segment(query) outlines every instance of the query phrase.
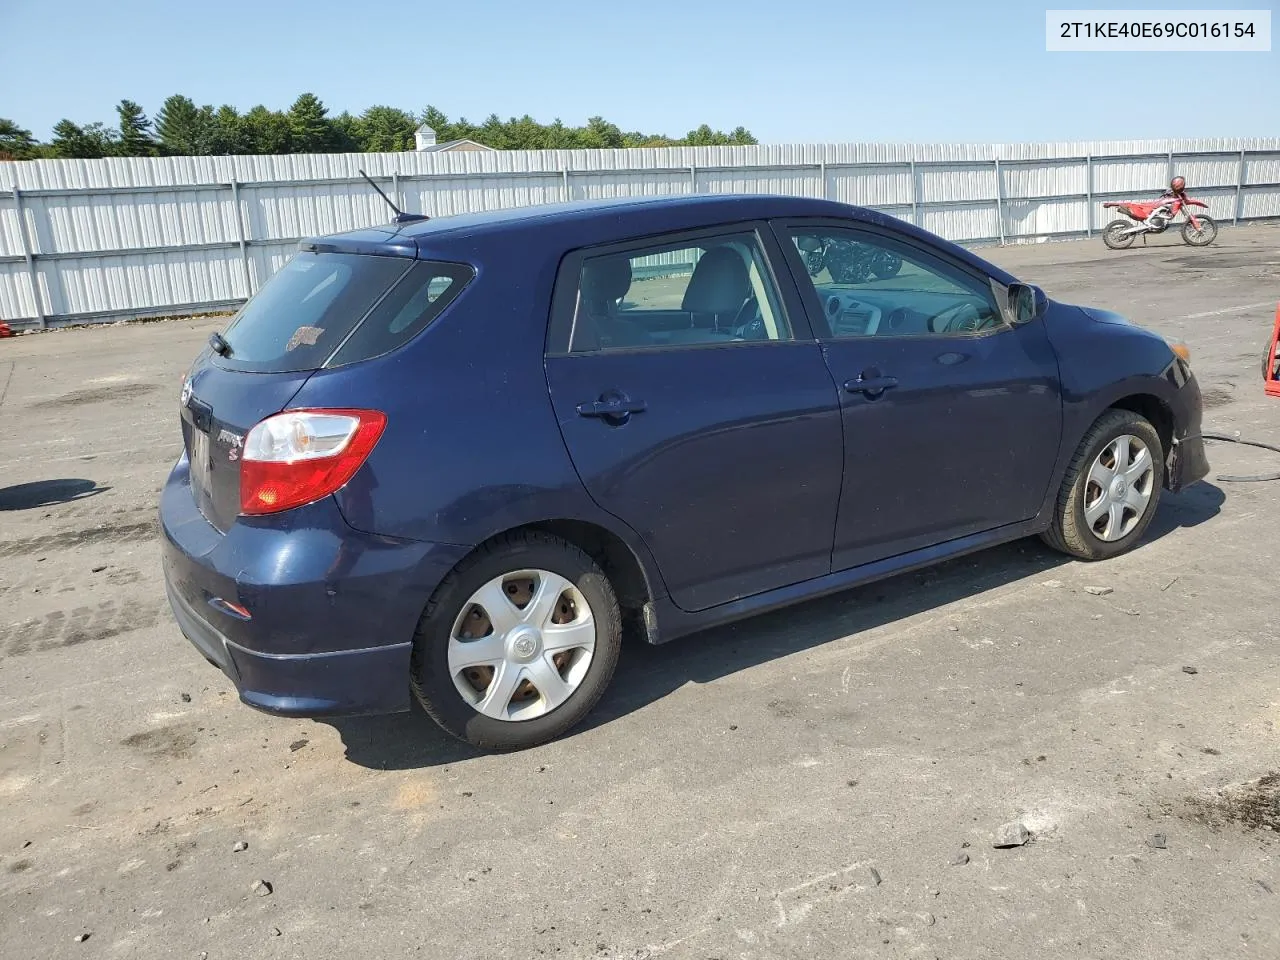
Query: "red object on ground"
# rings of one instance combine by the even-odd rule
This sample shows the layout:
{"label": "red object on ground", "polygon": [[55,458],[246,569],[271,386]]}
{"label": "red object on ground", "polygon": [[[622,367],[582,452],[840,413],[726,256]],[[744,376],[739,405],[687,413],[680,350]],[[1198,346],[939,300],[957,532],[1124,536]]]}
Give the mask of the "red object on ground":
{"label": "red object on ground", "polygon": [[1264,387],[1267,395],[1280,398],[1280,379],[1275,379],[1277,347],[1280,342],[1280,307],[1278,305],[1275,322],[1270,339],[1264,367]]}
{"label": "red object on ground", "polygon": [[11,327],[6,323],[0,320],[0,338],[9,337],[14,336]]}

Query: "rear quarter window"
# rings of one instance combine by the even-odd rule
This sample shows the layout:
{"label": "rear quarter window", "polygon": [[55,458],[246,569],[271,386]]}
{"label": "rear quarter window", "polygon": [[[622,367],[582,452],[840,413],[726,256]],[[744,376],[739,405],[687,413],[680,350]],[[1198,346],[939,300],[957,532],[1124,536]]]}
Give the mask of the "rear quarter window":
{"label": "rear quarter window", "polygon": [[467,265],[343,253],[302,251],[283,268],[242,309],[223,335],[231,348],[226,356],[214,358],[218,365],[251,372],[281,372],[304,371],[350,363],[387,353],[413,338],[453,300],[474,274]]}

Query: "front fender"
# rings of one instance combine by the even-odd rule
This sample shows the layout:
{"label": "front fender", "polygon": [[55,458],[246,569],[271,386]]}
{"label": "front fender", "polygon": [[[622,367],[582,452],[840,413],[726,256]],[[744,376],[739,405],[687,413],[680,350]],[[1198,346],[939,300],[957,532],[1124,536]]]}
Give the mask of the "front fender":
{"label": "front fender", "polygon": [[1154,400],[1167,414],[1172,443],[1166,454],[1166,476],[1171,477],[1176,448],[1190,438],[1200,438],[1201,396],[1195,378],[1164,339],[1114,313],[1052,302],[1045,314],[1046,331],[1060,361],[1063,405],[1063,437],[1054,479],[1041,510],[1041,520],[1051,518],[1060,486],[1075,452],[1087,431],[1106,410],[1126,402],[1140,404]]}

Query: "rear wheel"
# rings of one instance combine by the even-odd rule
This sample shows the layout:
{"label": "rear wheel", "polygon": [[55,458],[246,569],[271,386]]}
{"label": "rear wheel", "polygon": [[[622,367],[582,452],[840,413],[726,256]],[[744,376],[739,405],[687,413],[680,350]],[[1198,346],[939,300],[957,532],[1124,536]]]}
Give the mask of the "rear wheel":
{"label": "rear wheel", "polygon": [[482,749],[509,750],[533,746],[557,738],[579,722],[595,704],[610,681],[619,655],[621,631],[617,599],[609,580],[592,559],[576,546],[545,534],[530,532],[502,537],[480,548],[444,580],[423,616],[415,636],[411,669],[412,688],[428,715],[451,734]]}
{"label": "rear wheel", "polygon": [[1182,235],[1184,242],[1190,245],[1200,247],[1207,246],[1215,240],[1218,233],[1218,226],[1212,218],[1203,214],[1198,214],[1196,218],[1199,224],[1199,228],[1188,219],[1182,226]]}
{"label": "rear wheel", "polygon": [[1115,220],[1107,225],[1103,233],[1103,242],[1109,249],[1124,249],[1130,246],[1136,237],[1135,233],[1125,233],[1133,224],[1124,220]]}
{"label": "rear wheel", "polygon": [[1051,528],[1042,535],[1046,543],[1063,552],[1084,560],[1106,559],[1128,551],[1139,542],[1156,511],[1162,487],[1164,457],[1160,437],[1149,421],[1132,411],[1112,409],[1098,419],[1081,442],[1062,482]]}

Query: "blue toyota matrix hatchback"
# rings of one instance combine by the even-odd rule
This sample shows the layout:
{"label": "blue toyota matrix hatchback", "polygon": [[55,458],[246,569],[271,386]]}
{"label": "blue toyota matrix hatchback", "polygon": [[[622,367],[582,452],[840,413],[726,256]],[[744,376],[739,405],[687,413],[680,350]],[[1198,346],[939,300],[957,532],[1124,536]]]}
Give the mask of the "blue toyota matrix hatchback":
{"label": "blue toyota matrix hatchback", "polygon": [[406,710],[413,695],[448,732],[486,749],[521,748],[559,736],[584,717],[611,681],[624,631],[653,643],[1031,534],[1080,559],[1107,559],[1139,543],[1162,495],[1205,476],[1200,393],[1185,350],[1108,312],[1059,303],[964,249],[886,215],[834,202],[765,196],[683,196],[530,208],[409,222],[307,241],[196,360],[183,384],[180,415],[185,448],[160,497],[168,600],[186,637],[233,680],[246,704],[274,713],[309,716]]}

